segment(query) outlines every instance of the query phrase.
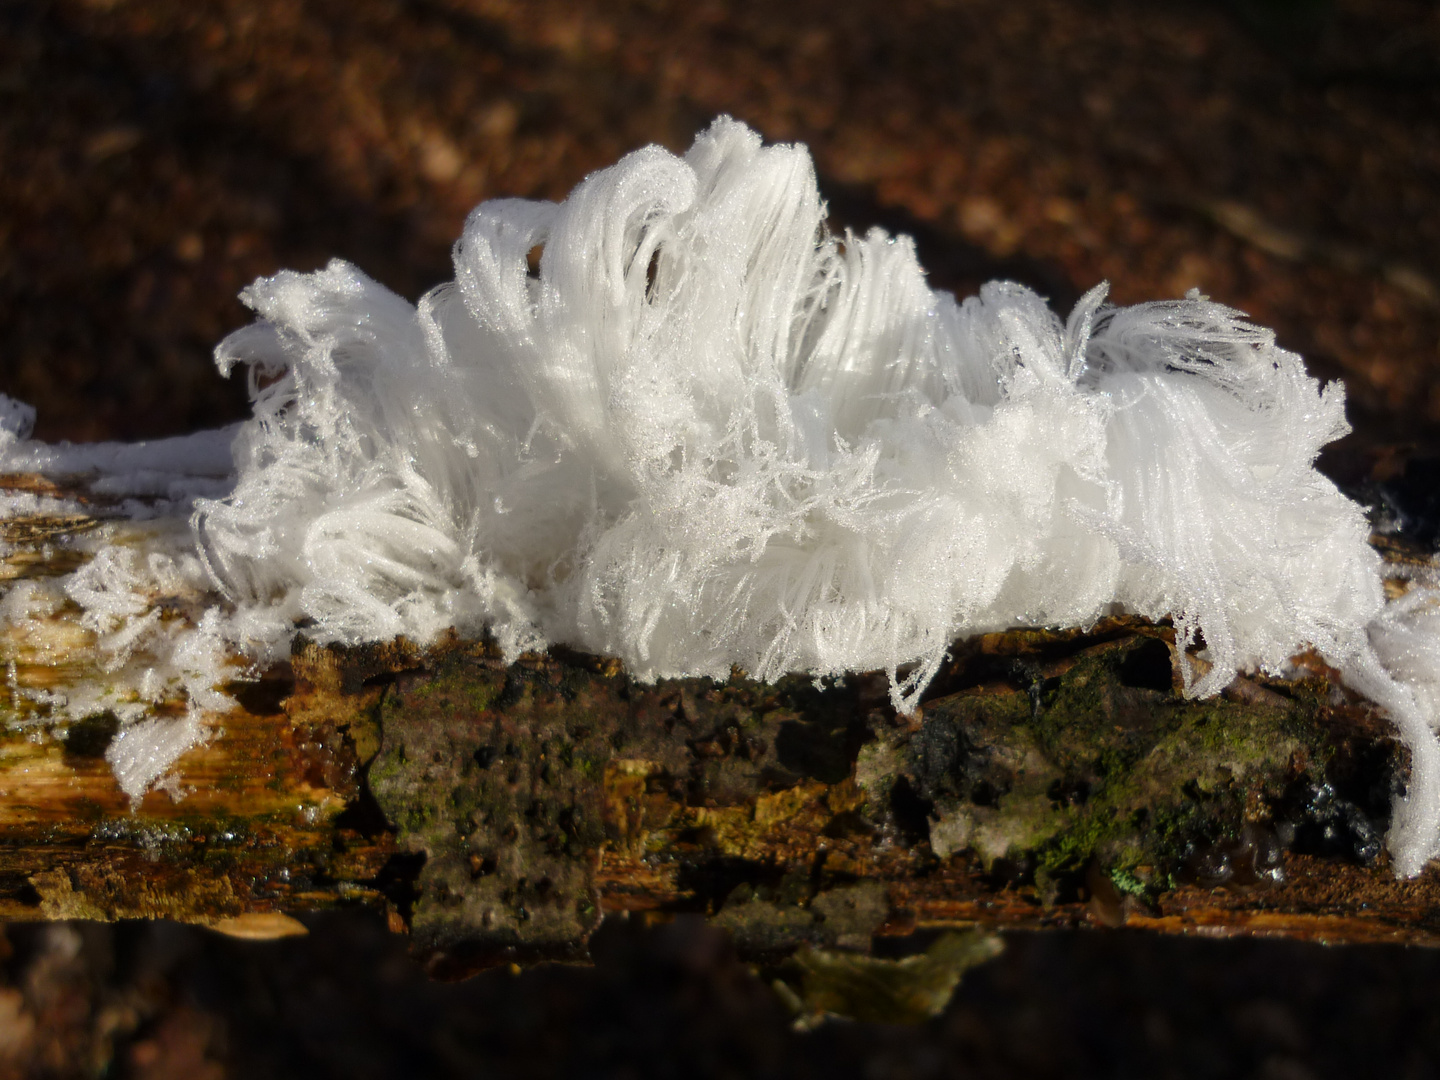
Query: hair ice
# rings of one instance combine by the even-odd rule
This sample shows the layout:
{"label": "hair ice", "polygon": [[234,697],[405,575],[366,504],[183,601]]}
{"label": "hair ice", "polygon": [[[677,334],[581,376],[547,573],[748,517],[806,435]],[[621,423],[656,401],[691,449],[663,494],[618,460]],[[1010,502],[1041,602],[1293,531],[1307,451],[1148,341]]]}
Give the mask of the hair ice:
{"label": "hair ice", "polygon": [[1115,609],[1174,620],[1182,647],[1204,643],[1188,692],[1214,694],[1243,669],[1281,670],[1296,652],[1311,646],[1392,714],[1415,763],[1390,839],[1400,873],[1413,876],[1436,851],[1440,824],[1440,754],[1429,721],[1440,698],[1440,653],[1426,602],[1387,607],[1363,512],[1312,467],[1319,448],[1346,431],[1340,387],[1321,388],[1269,332],[1201,296],[1115,309],[1096,287],[1063,322],[1028,288],[994,282],[963,303],[929,288],[907,237],[827,233],[810,157],[801,146],[766,146],[746,126],[722,117],[681,158],[650,146],[585,179],[563,203],[493,200],[474,209],[454,250],[455,278],[410,305],[347,263],[260,279],[241,295],[260,317],[216,350],[221,371],[247,364],[256,410],[234,439],[235,488],[222,498],[197,498],[193,520],[199,555],[239,612],[261,611],[267,648],[302,619],[313,638],[344,643],[488,628],[509,656],[556,641],[621,657],[637,677],[814,674],[887,669],[896,707],[911,710],[957,636],[1021,625],[1084,625]]}

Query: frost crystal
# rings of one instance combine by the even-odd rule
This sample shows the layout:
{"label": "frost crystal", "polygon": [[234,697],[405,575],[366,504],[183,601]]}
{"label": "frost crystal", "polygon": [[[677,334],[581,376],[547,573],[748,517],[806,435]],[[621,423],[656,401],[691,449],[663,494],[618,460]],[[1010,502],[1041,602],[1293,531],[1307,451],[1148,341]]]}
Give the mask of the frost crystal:
{"label": "frost crystal", "polygon": [[[805,148],[765,145],[744,125],[721,118],[681,158],[651,146],[584,180],[562,204],[498,199],[475,208],[454,251],[455,278],[411,305],[346,263],[258,280],[242,296],[261,318],[216,350],[221,371],[248,364],[256,413],[233,441],[237,483],[225,498],[197,498],[193,521],[199,554],[238,612],[261,611],[322,641],[352,642],[488,628],[509,656],[556,641],[621,657],[638,677],[815,674],[888,669],[897,708],[912,710],[957,636],[1021,625],[1084,625],[1115,609],[1174,620],[1183,645],[1204,645],[1188,691],[1212,695],[1244,668],[1277,671],[1310,646],[1391,712],[1416,764],[1390,838],[1400,873],[1413,876],[1436,850],[1440,819],[1440,752],[1428,721],[1440,699],[1440,652],[1425,604],[1388,609],[1363,512],[1312,467],[1319,448],[1346,431],[1340,387],[1321,388],[1267,331],[1201,296],[1115,309],[1096,287],[1063,322],[1028,288],[994,282],[963,303],[929,288],[907,237],[830,235]],[[130,640],[109,629],[118,655]]]}

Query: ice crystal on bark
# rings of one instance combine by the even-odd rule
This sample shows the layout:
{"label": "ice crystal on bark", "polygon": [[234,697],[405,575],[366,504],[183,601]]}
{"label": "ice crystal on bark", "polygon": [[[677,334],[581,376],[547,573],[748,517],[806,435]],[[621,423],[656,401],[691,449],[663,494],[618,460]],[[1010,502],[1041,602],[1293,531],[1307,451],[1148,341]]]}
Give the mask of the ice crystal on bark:
{"label": "ice crystal on bark", "polygon": [[1321,387],[1269,332],[1203,296],[1115,308],[1094,288],[1063,321],[1027,288],[994,282],[963,302],[929,288],[907,237],[830,234],[806,149],[766,145],[744,125],[721,118],[681,157],[650,146],[585,179],[563,203],[493,200],[474,209],[454,250],[455,278],[410,305],[347,263],[257,280],[242,296],[260,317],[216,350],[222,372],[247,364],[256,407],[233,441],[234,490],[194,502],[198,553],[236,612],[265,612],[255,625],[301,625],[319,641],[354,642],[488,629],[510,657],[554,641],[621,657],[638,677],[815,674],[887,669],[896,707],[912,710],[956,637],[1013,626],[1084,625],[1114,610],[1174,619],[1181,647],[1204,646],[1188,692],[1215,694],[1241,669],[1281,670],[1298,650],[1313,648],[1392,713],[1416,765],[1390,837],[1400,872],[1413,875],[1435,851],[1440,819],[1440,753],[1430,726],[1440,683],[1433,610],[1418,600],[1388,611],[1364,513],[1313,468],[1319,447],[1346,431],[1340,387]]}

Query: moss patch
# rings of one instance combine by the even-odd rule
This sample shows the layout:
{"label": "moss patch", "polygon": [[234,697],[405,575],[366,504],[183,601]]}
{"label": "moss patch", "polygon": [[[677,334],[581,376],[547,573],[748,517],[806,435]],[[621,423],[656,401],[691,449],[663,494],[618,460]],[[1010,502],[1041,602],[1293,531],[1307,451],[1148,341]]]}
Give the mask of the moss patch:
{"label": "moss patch", "polygon": [[[867,749],[867,761],[901,758],[898,769],[928,812],[930,846],[941,858],[969,849],[989,868],[1002,861],[1055,875],[1076,874],[1094,858],[1134,883],[1136,867],[1160,867],[1168,874],[1199,846],[1236,833],[1246,819],[1270,820],[1292,790],[1323,785],[1332,753],[1314,694],[1251,693],[1246,700],[1189,701],[1157,663],[1172,648],[1162,637],[1137,635],[1095,645],[1061,661],[1039,659],[1002,668],[1006,682],[983,682],[927,703],[919,730],[891,738],[889,750]],[[1024,639],[1011,635],[1010,646],[1023,655]]]}

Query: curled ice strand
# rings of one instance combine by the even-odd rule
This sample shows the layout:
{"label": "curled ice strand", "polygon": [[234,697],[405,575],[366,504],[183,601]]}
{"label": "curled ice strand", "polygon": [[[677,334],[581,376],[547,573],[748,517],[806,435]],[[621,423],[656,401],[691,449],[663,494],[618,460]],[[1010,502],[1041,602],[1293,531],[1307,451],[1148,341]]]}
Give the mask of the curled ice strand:
{"label": "curled ice strand", "polygon": [[1368,645],[1341,671],[1348,684],[1386,709],[1412,757],[1407,791],[1396,799],[1387,841],[1399,876],[1417,876],[1428,860],[1440,854],[1440,746],[1435,735],[1435,718],[1440,716],[1440,592],[1420,584],[1389,603],[1368,628]]}

